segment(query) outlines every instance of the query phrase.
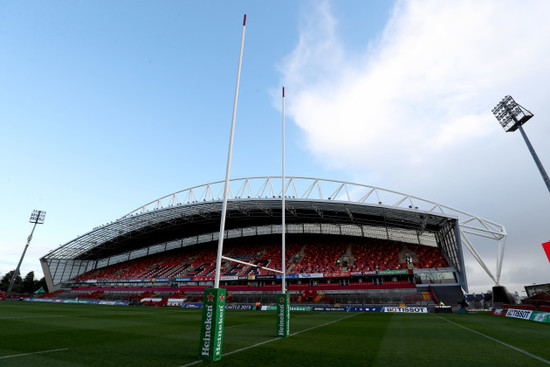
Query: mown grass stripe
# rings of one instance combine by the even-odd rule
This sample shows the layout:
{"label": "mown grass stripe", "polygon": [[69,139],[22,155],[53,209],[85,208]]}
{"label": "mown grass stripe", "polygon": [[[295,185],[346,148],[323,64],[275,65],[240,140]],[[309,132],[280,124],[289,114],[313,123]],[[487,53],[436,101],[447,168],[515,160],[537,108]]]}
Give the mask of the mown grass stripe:
{"label": "mown grass stripe", "polygon": [[547,360],[526,351],[522,349],[509,344],[487,335],[454,322],[438,315],[433,315],[452,324],[481,336],[498,343],[512,349],[524,354],[530,357],[538,360],[546,364],[550,365],[550,361]]}
{"label": "mown grass stripe", "polygon": [[359,314],[353,314],[339,319],[328,322],[323,324],[305,329],[297,332],[291,333],[291,337],[292,336],[305,332],[325,326],[350,318],[355,316]]}
{"label": "mown grass stripe", "polygon": [[[245,347],[229,352],[222,354],[222,358],[233,354],[251,349],[281,339],[280,337],[277,337]],[[290,334],[291,337],[299,334],[305,332],[312,330],[332,324],[355,316],[358,314],[354,314],[335,320],[319,325],[295,332]],[[180,367],[187,367],[202,363],[202,360],[199,360],[186,364]]]}

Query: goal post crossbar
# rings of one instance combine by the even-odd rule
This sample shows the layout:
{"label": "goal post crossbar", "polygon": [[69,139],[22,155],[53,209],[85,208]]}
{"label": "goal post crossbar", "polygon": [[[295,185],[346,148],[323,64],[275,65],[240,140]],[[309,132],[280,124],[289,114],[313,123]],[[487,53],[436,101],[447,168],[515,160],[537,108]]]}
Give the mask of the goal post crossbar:
{"label": "goal post crossbar", "polygon": [[224,256],[222,256],[221,259],[224,260],[234,262],[245,265],[258,268],[263,269],[277,273],[282,274],[284,274],[284,272],[282,271],[267,267],[262,266],[255,264],[246,262],[232,258]]}

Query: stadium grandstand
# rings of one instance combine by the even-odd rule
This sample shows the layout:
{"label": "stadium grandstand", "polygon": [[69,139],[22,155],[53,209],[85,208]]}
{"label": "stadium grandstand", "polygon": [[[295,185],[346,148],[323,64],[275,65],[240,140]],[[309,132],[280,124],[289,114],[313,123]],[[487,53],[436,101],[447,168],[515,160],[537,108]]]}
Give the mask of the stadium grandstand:
{"label": "stadium grandstand", "polygon": [[[313,304],[423,304],[429,301],[456,304],[462,301],[468,288],[464,263],[463,248],[468,250],[498,286],[506,234],[502,225],[445,205],[417,197],[377,187],[341,181],[301,177],[288,177],[283,191],[280,177],[250,177],[231,180],[226,223],[224,255],[258,266],[254,267],[234,262],[222,262],[220,286],[227,289],[228,303],[272,303],[281,286],[281,275],[268,271],[265,267],[281,270],[282,191],[286,194],[286,280],[292,303]],[[40,260],[50,292],[41,297],[118,300],[159,305],[201,301],[204,288],[213,286],[224,182],[220,181],[182,190],[150,202],[114,221],[95,228],[44,255]],[[475,248],[479,238],[497,243],[497,263],[496,276],[489,270]]]}

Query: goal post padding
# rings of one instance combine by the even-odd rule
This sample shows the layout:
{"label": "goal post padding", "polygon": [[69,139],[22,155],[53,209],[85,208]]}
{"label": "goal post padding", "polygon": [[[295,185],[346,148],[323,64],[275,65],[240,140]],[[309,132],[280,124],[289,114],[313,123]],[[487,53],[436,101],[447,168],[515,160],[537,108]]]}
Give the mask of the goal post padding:
{"label": "goal post padding", "polygon": [[289,293],[282,293],[277,295],[277,314],[276,335],[279,337],[288,337],[290,333],[289,326],[290,313],[289,298]]}
{"label": "goal post padding", "polygon": [[207,288],[204,292],[202,315],[200,340],[199,349],[199,358],[208,361],[216,361],[222,358],[223,335],[226,297],[226,290],[222,288]]}

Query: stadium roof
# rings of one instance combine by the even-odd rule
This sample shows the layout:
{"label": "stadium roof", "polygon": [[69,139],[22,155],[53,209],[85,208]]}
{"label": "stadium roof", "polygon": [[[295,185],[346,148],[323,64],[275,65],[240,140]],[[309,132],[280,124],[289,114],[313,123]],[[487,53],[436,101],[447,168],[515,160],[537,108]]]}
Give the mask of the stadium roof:
{"label": "stadium roof", "polygon": [[[457,221],[464,244],[492,279],[498,284],[506,234],[504,226],[494,222],[449,206],[414,196],[373,186],[341,181],[302,177],[287,177],[285,184],[286,202],[286,224],[326,225],[333,224],[377,228],[403,229],[420,237],[425,233],[434,233],[440,231],[448,221]],[[185,189],[162,197],[141,206],[113,222],[97,227],[50,252],[41,259],[43,263],[61,259],[87,261],[97,261],[101,259],[115,257],[164,242],[193,237],[207,237],[203,242],[217,240],[223,197],[223,180]],[[278,225],[281,219],[282,177],[271,176],[231,179],[227,212],[226,233],[245,228]],[[491,273],[477,252],[469,235],[493,240],[498,243],[498,252],[496,278]]]}

